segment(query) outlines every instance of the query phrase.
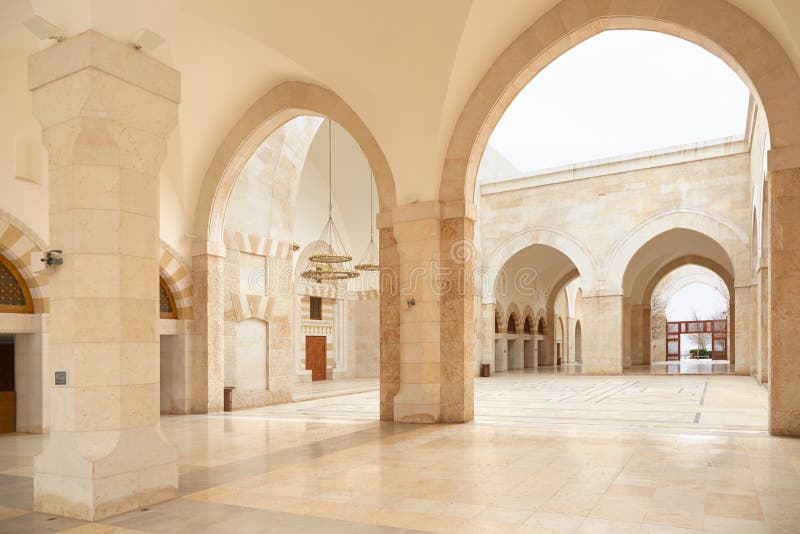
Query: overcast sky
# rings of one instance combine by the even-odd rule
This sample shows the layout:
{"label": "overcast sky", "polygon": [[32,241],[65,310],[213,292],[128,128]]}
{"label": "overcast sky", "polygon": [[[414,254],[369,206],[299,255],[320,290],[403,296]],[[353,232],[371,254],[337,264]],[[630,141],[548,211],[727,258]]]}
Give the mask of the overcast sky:
{"label": "overcast sky", "polygon": [[668,321],[683,321],[695,319],[692,311],[696,311],[699,319],[712,319],[727,308],[727,302],[719,291],[706,284],[696,282],[687,285],[676,292],[668,304],[665,311]]}
{"label": "overcast sky", "polygon": [[749,91],[732,70],[714,55],[691,43],[675,37],[653,32],[624,30],[604,32],[578,45],[554,61],[523,89],[502,117],[489,142],[516,167],[523,172],[716,138],[744,134]]}

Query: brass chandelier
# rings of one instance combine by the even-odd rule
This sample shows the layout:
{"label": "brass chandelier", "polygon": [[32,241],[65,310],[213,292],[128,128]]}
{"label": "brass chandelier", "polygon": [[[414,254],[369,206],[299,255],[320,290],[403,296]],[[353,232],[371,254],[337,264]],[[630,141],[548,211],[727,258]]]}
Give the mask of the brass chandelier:
{"label": "brass chandelier", "polygon": [[367,272],[372,271],[377,271],[380,269],[379,262],[379,253],[373,237],[373,229],[374,227],[372,218],[373,210],[373,197],[372,193],[373,183],[373,177],[371,172],[368,186],[369,184],[370,196],[370,209],[369,214],[370,240],[358,264],[355,265],[355,269],[359,271],[363,271]]}
{"label": "brass chandelier", "polygon": [[359,276],[358,272],[354,270],[351,264],[352,256],[348,254],[340,235],[333,221],[332,214],[332,132],[331,125],[332,121],[328,118],[329,148],[329,196],[328,219],[320,237],[316,242],[309,257],[305,270],[301,273],[302,277],[319,283],[326,282],[332,282],[354,278]]}

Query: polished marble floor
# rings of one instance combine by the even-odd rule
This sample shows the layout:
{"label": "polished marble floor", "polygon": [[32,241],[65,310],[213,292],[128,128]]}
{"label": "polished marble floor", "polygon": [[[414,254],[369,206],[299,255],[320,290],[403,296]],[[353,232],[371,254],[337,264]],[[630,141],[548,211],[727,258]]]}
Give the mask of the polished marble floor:
{"label": "polished marble floor", "polygon": [[726,360],[721,360],[713,361],[709,359],[696,359],[684,358],[679,361],[662,362],[658,362],[648,365],[633,365],[629,368],[623,370],[623,374],[733,374],[735,371],[735,364],[731,364]]}
{"label": "polished marble floor", "polygon": [[31,512],[31,463],[46,437],[16,434],[0,437],[0,532],[301,532],[685,532],[798,532],[800,524],[800,440],[772,438],[766,434],[766,391],[750,378],[733,376],[632,376],[598,377],[510,373],[476,381],[476,421],[465,425],[406,425],[377,422],[375,391],[224,414],[162,418],[165,435],[179,448],[181,498],[90,525]]}
{"label": "polished marble floor", "polygon": [[297,383],[293,384],[293,399],[295,402],[335,396],[339,396],[370,391],[375,391],[379,389],[379,382],[377,378],[349,378],[351,379],[322,380],[313,382]]}

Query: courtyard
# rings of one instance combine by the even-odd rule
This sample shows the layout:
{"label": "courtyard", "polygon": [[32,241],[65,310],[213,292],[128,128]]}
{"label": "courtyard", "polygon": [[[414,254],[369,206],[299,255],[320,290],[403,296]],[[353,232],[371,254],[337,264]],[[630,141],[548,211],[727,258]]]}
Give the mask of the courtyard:
{"label": "courtyard", "polygon": [[792,532],[800,522],[800,442],[767,435],[767,391],[747,376],[588,376],[509,373],[475,381],[476,421],[458,425],[417,425],[378,422],[377,390],[220,414],[161,417],[164,434],[179,450],[180,498],[93,523],[33,512],[32,457],[41,451],[47,436],[19,434],[0,436],[0,532],[34,531],[99,532],[454,532]]}

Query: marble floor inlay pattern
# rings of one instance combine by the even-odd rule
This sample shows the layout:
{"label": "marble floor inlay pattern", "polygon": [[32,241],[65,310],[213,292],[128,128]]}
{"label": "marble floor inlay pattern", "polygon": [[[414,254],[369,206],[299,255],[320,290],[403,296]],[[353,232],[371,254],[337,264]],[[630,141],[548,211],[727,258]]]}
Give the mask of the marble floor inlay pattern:
{"label": "marble floor inlay pattern", "polygon": [[798,532],[800,519],[800,440],[775,438],[766,435],[766,391],[748,376],[543,376],[510,373],[476,381],[476,421],[461,425],[408,425],[377,422],[377,395],[375,391],[223,414],[162,417],[163,432],[179,449],[181,498],[92,524],[32,512],[32,457],[42,449],[47,436],[17,434],[0,436],[0,532],[75,532],[79,533],[184,532],[200,533],[267,532],[605,532],[620,533],[743,532]]}

